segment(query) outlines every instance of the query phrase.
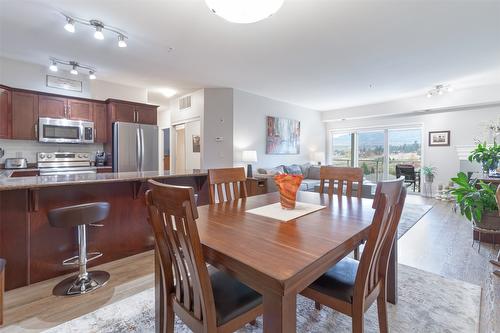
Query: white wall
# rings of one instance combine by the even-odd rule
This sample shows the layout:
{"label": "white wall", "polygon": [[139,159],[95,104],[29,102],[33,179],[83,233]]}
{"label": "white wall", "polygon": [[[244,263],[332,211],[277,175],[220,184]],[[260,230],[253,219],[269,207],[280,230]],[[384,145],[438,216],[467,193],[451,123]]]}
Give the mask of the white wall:
{"label": "white wall", "polygon": [[[241,152],[244,150],[257,150],[258,162],[254,164],[257,167],[273,167],[282,164],[304,163],[310,161],[312,152],[317,151],[325,151],[325,128],[321,120],[320,112],[245,92],[238,90],[234,90],[234,127],[233,131],[234,135],[234,165],[244,165],[241,161]],[[273,116],[299,120],[301,128],[300,141],[300,155],[266,155],[266,116]]]}
{"label": "white wall", "polygon": [[[204,169],[214,168],[231,167],[233,164],[233,89],[227,88],[209,88],[204,90],[205,98],[205,102],[203,124],[203,142],[204,146],[203,150],[202,163]],[[216,138],[223,138],[222,140]]]}
{"label": "white wall", "polygon": [[[424,165],[431,165],[437,167],[437,176],[434,182],[434,186],[441,184],[447,184],[450,178],[456,175],[460,168],[460,162],[456,146],[473,145],[475,139],[486,140],[492,140],[485,128],[488,121],[496,120],[500,115],[500,105],[492,107],[478,108],[473,108],[468,110],[452,111],[419,115],[397,115],[389,117],[370,118],[337,122],[327,122],[325,127],[329,130],[338,130],[359,129],[419,125],[423,125],[423,161]],[[428,131],[451,130],[450,147],[428,147]]]}

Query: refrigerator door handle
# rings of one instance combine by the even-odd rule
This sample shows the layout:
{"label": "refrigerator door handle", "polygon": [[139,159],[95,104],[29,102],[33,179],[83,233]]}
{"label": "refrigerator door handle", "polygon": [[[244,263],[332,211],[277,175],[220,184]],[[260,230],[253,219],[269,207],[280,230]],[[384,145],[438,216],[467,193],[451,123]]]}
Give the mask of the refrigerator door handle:
{"label": "refrigerator door handle", "polygon": [[141,140],[139,128],[136,128],[136,163],[137,171],[140,171],[141,169],[140,161],[141,159]]}
{"label": "refrigerator door handle", "polygon": [[141,142],[141,157],[140,155],[141,166],[140,164],[141,171],[144,171],[144,155],[145,157],[144,150],[144,132],[143,128],[140,128]]}

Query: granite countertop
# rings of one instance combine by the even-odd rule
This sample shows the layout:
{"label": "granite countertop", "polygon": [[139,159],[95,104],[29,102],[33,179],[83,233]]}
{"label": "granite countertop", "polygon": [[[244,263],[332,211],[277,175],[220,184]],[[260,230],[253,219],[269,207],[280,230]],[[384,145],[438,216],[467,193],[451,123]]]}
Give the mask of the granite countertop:
{"label": "granite countertop", "polygon": [[144,181],[148,179],[155,179],[170,178],[190,176],[206,176],[208,172],[201,170],[187,170],[179,172],[169,171],[128,172],[119,172],[88,174],[61,175],[55,176],[12,177],[10,177],[10,170],[0,170],[0,191],[37,188],[56,186],[74,185],[83,184],[105,183],[135,181]]}

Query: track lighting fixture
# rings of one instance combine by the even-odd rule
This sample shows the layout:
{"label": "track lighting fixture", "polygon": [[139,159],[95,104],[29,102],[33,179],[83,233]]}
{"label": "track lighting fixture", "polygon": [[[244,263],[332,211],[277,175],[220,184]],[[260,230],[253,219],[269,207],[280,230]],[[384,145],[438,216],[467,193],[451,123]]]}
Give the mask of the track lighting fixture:
{"label": "track lighting fixture", "polygon": [[105,25],[102,21],[93,19],[91,20],[87,20],[74,17],[65,14],[61,14],[66,17],[66,25],[64,26],[65,30],[70,32],[74,32],[76,23],[94,28],[94,38],[98,40],[103,40],[105,36],[104,37],[104,32],[110,32],[116,34],[118,39],[118,47],[123,48],[127,47],[126,41],[128,38],[124,32],[119,29],[109,26]]}
{"label": "track lighting fixture", "polygon": [[441,84],[437,85],[432,89],[428,91],[427,96],[429,98],[430,98],[437,95],[443,95],[444,93],[448,93],[453,91],[453,88],[449,85],[448,85]]}
{"label": "track lighting fixture", "polygon": [[75,61],[68,61],[62,60],[55,58],[50,58],[51,63],[49,67],[50,70],[56,72],[58,69],[58,64],[62,65],[69,66],[71,67],[70,72],[73,75],[78,75],[79,73],[78,69],[83,69],[88,70],[90,80],[94,80],[97,78],[95,74],[96,73],[96,69],[92,67],[87,65],[81,64]]}

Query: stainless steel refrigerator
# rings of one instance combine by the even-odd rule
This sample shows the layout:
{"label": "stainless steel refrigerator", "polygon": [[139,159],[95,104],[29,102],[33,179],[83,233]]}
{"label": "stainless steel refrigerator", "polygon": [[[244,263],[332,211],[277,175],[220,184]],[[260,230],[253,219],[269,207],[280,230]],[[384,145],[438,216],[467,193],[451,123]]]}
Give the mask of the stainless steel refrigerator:
{"label": "stainless steel refrigerator", "polygon": [[159,160],[158,142],[159,138],[157,126],[122,122],[117,122],[113,124],[113,172],[119,172],[142,171],[157,171],[159,166],[158,164]]}

